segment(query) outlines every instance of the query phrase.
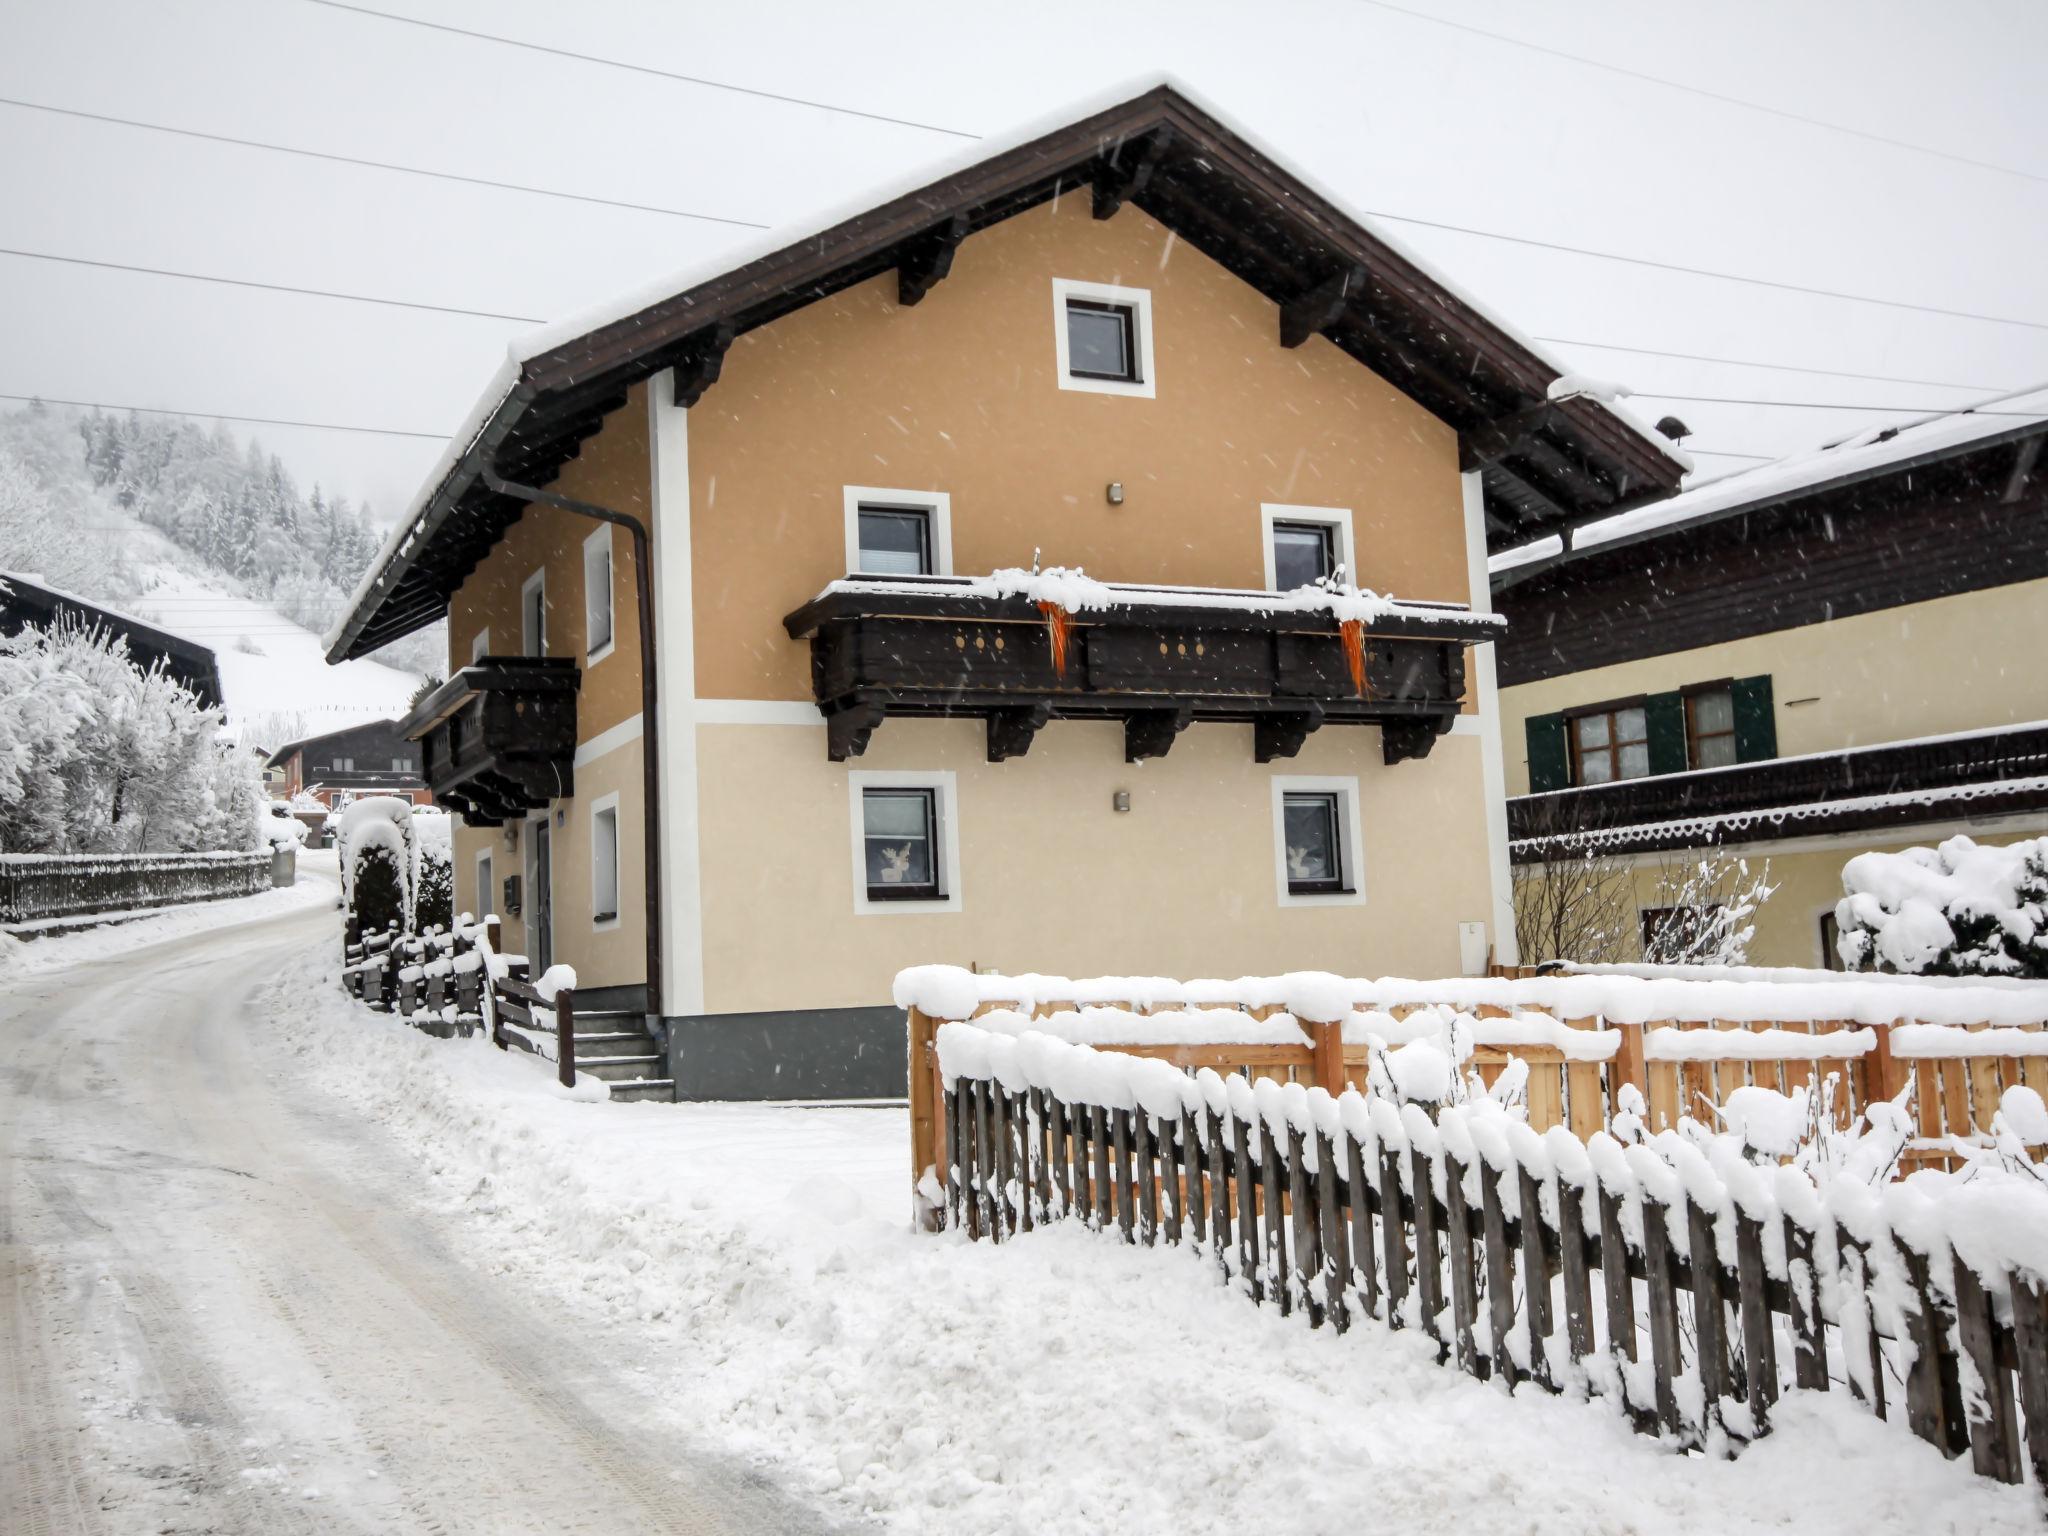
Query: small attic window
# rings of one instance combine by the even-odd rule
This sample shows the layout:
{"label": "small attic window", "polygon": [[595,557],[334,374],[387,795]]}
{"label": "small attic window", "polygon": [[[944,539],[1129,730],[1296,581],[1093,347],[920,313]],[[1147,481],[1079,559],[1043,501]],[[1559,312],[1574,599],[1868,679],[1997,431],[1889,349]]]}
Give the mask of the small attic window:
{"label": "small attic window", "polygon": [[1151,298],[1149,291],[1060,279],[1054,279],[1055,335],[1059,385],[1065,390],[1154,397]]}

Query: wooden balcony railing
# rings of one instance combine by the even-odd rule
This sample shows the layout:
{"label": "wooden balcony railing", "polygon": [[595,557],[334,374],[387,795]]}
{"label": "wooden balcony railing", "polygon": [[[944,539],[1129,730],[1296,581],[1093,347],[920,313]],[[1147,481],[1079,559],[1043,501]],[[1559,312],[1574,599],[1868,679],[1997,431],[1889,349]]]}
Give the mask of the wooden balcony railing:
{"label": "wooden balcony railing", "polygon": [[425,780],[438,805],[461,814],[469,825],[494,826],[546,807],[552,800],[573,795],[579,667],[569,659],[490,656],[459,671],[422,700],[400,724],[401,735],[422,742]]}

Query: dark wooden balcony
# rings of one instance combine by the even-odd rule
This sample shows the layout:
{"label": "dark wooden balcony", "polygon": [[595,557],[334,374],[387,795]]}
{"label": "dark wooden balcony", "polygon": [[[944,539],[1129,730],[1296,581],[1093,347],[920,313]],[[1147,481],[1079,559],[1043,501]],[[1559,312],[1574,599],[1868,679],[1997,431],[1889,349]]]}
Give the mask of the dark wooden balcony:
{"label": "dark wooden balcony", "polygon": [[1339,622],[1327,612],[1294,611],[1276,594],[1130,586],[1108,587],[1109,602],[1070,614],[1065,668],[1055,665],[1052,622],[1027,595],[1001,593],[988,578],[852,578],[835,583],[783,621],[792,638],[811,642],[814,696],[828,723],[828,752],[834,762],[860,755],[878,724],[895,715],[985,719],[989,762],[1024,755],[1039,729],[1054,720],[1115,719],[1124,723],[1127,761],[1164,755],[1189,723],[1214,721],[1252,723],[1258,762],[1294,756],[1310,733],[1326,725],[1379,725],[1388,763],[1425,755],[1459,712],[1465,689],[1464,647],[1497,637],[1501,621],[1451,604],[1389,603],[1365,625],[1362,688],[1354,683]]}
{"label": "dark wooden balcony", "polygon": [[1508,802],[1510,837],[1516,862],[1533,862],[1563,851],[1650,852],[1720,843],[1748,842],[2003,815],[2048,808],[2048,725],[2031,725],[1771,760],[1517,797]]}
{"label": "dark wooden balcony", "polygon": [[425,780],[437,804],[460,815],[471,825],[495,826],[545,808],[552,799],[573,795],[579,668],[572,659],[488,657],[456,673],[417,704],[400,725],[401,734],[422,744]]}

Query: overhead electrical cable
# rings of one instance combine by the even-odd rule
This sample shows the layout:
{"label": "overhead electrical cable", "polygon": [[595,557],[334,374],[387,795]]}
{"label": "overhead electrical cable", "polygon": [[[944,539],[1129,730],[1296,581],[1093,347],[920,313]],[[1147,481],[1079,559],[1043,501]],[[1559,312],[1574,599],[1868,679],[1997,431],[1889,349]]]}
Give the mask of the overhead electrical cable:
{"label": "overhead electrical cable", "polygon": [[230,421],[259,425],[343,432],[447,442],[449,434],[291,419],[271,418],[210,411],[149,407],[60,398],[46,395],[26,395],[0,392],[0,399],[49,404],[76,408]]}

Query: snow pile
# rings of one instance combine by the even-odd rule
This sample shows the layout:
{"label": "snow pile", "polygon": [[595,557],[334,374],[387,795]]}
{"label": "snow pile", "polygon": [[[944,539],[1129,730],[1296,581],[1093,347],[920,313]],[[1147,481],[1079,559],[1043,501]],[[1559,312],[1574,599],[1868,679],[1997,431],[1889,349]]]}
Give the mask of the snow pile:
{"label": "snow pile", "polygon": [[1221,1536],[1274,1526],[1315,1536],[1356,1530],[1360,1483],[1334,1467],[1369,1475],[1374,1518],[1390,1527],[1500,1536],[1523,1530],[1840,1531],[1851,1511],[1857,1536],[2036,1531],[2030,1491],[1998,1488],[1835,1393],[1793,1395],[1776,1409],[1773,1435],[1733,1462],[1677,1457],[1630,1432],[1607,1407],[1530,1393],[1513,1398],[1438,1365],[1433,1341],[1361,1326],[1341,1338],[1248,1306],[1185,1252],[1124,1247],[1067,1222],[1003,1247],[914,1234],[905,1218],[909,1125],[903,1109],[800,1109],[755,1105],[575,1105],[542,1075],[476,1042],[437,1041],[345,1002],[315,959],[295,958],[262,999],[279,1032],[258,1041],[292,1083],[339,1098],[382,1125],[418,1165],[418,1198],[448,1226],[455,1256],[505,1278],[581,1331],[598,1381],[618,1373],[659,1393],[671,1420],[823,1505],[832,1517],[896,1533],[1029,1533],[1082,1530]]}
{"label": "snow pile", "polygon": [[1895,973],[2048,979],[2048,837],[1994,848],[1958,834],[1934,848],[1918,847],[1896,853],[1868,852],[1852,858],[1843,869],[1844,897],[1836,908],[1841,958],[1851,967]]}

